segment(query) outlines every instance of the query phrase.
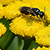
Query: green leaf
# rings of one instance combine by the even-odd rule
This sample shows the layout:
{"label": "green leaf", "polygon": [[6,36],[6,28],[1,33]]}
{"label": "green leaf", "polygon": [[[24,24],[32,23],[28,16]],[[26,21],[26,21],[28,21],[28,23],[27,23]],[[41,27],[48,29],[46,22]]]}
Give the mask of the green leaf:
{"label": "green leaf", "polygon": [[34,37],[32,38],[28,38],[25,40],[24,41],[24,45],[23,50],[32,50],[32,48],[36,48],[35,49],[39,46],[35,41],[35,38]]}
{"label": "green leaf", "polygon": [[11,44],[7,50],[22,50],[24,43],[24,41],[20,38],[19,38],[16,36]]}
{"label": "green leaf", "polygon": [[22,39],[18,37],[18,50],[22,50],[24,45],[24,40],[22,40]]}
{"label": "green leaf", "polygon": [[6,50],[9,46],[13,40],[15,36],[9,29],[9,25],[10,21],[5,19],[6,18],[2,18],[1,20],[0,18],[0,22],[1,22],[6,26],[7,30],[5,34],[3,34],[5,35],[1,37],[3,38],[0,38],[0,48],[1,46],[2,50]]}
{"label": "green leaf", "polygon": [[35,49],[39,46],[36,42],[36,40],[33,40],[30,45],[28,49],[28,50],[32,50],[34,47]]}
{"label": "green leaf", "polygon": [[9,47],[8,48],[7,50],[18,50],[18,37],[16,36]]}

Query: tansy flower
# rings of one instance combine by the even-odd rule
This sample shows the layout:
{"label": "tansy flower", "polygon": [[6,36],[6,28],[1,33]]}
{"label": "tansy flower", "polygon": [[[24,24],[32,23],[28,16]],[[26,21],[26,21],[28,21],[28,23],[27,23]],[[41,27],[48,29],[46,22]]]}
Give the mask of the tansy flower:
{"label": "tansy flower", "polygon": [[50,46],[50,24],[49,26],[44,28],[44,29],[39,30],[39,32],[37,32],[35,36],[36,40],[37,43],[41,45]]}
{"label": "tansy flower", "polygon": [[6,30],[7,30],[5,26],[1,23],[0,24],[0,37],[5,34]]}
{"label": "tansy flower", "polygon": [[23,6],[31,7],[30,6],[30,4],[21,2],[22,1],[15,1],[15,3],[11,3],[7,6],[5,8],[5,15],[4,15],[6,19],[10,19],[9,20],[14,18],[22,14],[20,13],[19,9]]}
{"label": "tansy flower", "polygon": [[45,27],[44,23],[39,21],[40,20],[33,18],[31,20],[29,15],[27,16],[22,16],[18,18],[14,18],[16,19],[12,20],[12,23],[10,23],[10,30],[16,35],[20,35],[24,37],[26,36],[33,37],[35,32],[36,32]]}
{"label": "tansy flower", "polygon": [[17,0],[0,0],[0,3],[4,5],[8,4]]}
{"label": "tansy flower", "polygon": [[4,14],[4,10],[2,4],[0,4],[0,19],[3,18]]}
{"label": "tansy flower", "polygon": [[36,49],[33,48],[32,50],[50,50],[50,47],[48,47],[48,48],[43,46],[42,48],[40,47],[39,47]]}

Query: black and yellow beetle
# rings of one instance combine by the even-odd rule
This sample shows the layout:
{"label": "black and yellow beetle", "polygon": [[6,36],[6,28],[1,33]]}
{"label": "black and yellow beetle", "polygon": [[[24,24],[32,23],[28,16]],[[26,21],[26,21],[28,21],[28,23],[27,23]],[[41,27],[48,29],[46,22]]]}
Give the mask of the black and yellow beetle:
{"label": "black and yellow beetle", "polygon": [[37,8],[32,8],[24,6],[19,9],[21,13],[26,14],[24,15],[32,14],[30,15],[37,16],[37,18],[39,14],[40,18],[40,19],[44,16],[44,12],[41,11]]}

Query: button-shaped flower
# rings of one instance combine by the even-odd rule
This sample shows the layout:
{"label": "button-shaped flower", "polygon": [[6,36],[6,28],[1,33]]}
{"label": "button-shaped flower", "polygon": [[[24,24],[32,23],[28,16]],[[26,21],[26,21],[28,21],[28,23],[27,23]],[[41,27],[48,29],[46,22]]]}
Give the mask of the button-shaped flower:
{"label": "button-shaped flower", "polygon": [[7,6],[5,8],[5,15],[4,16],[5,18],[10,20],[16,17],[21,15],[20,11],[18,10],[22,7],[25,6],[30,7],[30,4],[26,3],[21,2],[23,1],[15,1],[15,3],[11,3]]}
{"label": "button-shaped flower", "polygon": [[45,27],[45,24],[44,23],[39,21],[39,20],[32,17],[32,18],[31,20],[29,15],[27,16],[22,16],[18,18],[14,18],[16,19],[12,20],[12,23],[10,23],[10,30],[16,35],[20,35],[24,37],[26,36],[33,37],[35,33],[36,32],[37,32],[41,29]]}
{"label": "button-shaped flower", "polygon": [[37,32],[35,36],[36,40],[37,43],[41,45],[50,46],[50,26],[46,27],[43,29],[38,31],[40,32]]}

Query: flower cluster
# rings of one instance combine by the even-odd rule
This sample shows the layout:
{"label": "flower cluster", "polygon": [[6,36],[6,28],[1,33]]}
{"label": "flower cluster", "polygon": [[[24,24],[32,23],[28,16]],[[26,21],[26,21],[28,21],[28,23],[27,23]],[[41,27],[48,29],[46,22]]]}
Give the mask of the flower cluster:
{"label": "flower cluster", "polygon": [[[50,23],[50,6],[48,6],[50,4],[49,1],[46,0],[46,1],[45,0],[41,0],[41,1],[40,0],[37,1],[37,0],[35,0],[33,1],[33,0],[22,0],[21,2],[20,0],[17,1],[16,0],[0,0],[0,19],[3,18],[3,15],[7,20],[12,20],[11,23],[9,24],[10,27],[9,27],[9,30],[11,30],[15,35],[19,35],[23,37],[29,36],[28,37],[32,38],[32,37],[35,37],[36,40],[36,43],[38,43],[39,45],[42,45],[42,46],[49,46],[47,49],[46,47],[42,47],[43,48],[39,47],[36,49],[33,48],[33,50],[50,50],[50,24],[49,23]],[[31,14],[27,15],[21,13],[19,9],[24,6],[26,6],[26,7],[30,7],[30,8],[37,8],[44,12],[44,17],[45,19],[42,18],[42,19],[40,19],[37,16],[31,16]],[[2,23],[0,23],[0,37],[4,34],[4,35],[7,29]],[[3,7],[3,5],[6,5]],[[36,4],[37,2],[38,4]],[[44,7],[46,8],[44,9]],[[31,16],[31,19],[30,16]],[[47,26],[46,26],[47,23]],[[39,1],[40,1],[40,2]],[[45,3],[44,3],[45,2]]]}
{"label": "flower cluster", "polygon": [[[38,18],[36,18],[36,16],[32,16],[32,19],[30,19],[30,15],[21,15],[21,13],[20,13],[19,8],[23,6],[27,6],[27,7],[36,7],[38,8],[44,12],[44,8],[46,6],[46,9],[48,10],[47,8],[49,8],[46,6],[46,3],[48,3],[47,5],[49,5],[49,3],[48,2],[46,2],[45,3],[43,1],[40,1],[40,3],[38,2],[39,0],[37,1],[37,0],[34,0],[34,3],[33,0],[31,0],[29,1],[29,0],[27,0],[26,3],[25,0],[23,0],[22,2],[21,1],[15,1],[15,3],[12,3],[5,7],[6,10],[6,13],[5,13],[5,18],[7,18],[7,19],[12,19],[15,18],[14,20],[12,20],[12,22],[10,23],[10,29],[15,35],[19,35],[25,37],[25,36],[34,37],[36,38],[36,43],[40,44],[40,45],[44,45],[44,46],[50,46],[50,38],[49,38],[49,35],[50,35],[49,33],[50,32],[49,30],[50,30],[50,27],[45,25],[45,23],[43,21],[39,21],[39,19]],[[50,21],[49,18],[48,14],[49,12],[47,13],[47,11],[45,12],[45,17],[46,17],[48,23]],[[35,4],[35,2],[38,3],[38,4]],[[19,6],[19,3],[22,4]],[[33,2],[32,4],[31,2]],[[26,4],[27,2],[28,4]],[[14,14],[13,16],[12,14]],[[20,17],[19,15],[21,15]],[[11,15],[12,15],[12,18]],[[18,3],[16,4],[16,3]],[[42,3],[42,5],[41,4]],[[11,6],[11,5],[13,5]],[[11,7],[9,8],[9,7]],[[15,7],[13,8],[13,7]],[[12,12],[14,12],[12,13]],[[14,14],[14,13],[16,13]],[[15,14],[17,14],[15,15]],[[10,16],[8,17],[8,16]],[[40,4],[40,5],[39,4]],[[43,6],[43,7],[42,7]],[[8,9],[9,9],[9,10]],[[7,11],[8,10],[8,11]],[[16,10],[17,10],[17,11]],[[16,11],[16,12],[15,11]],[[16,17],[16,18],[15,18]]]}

